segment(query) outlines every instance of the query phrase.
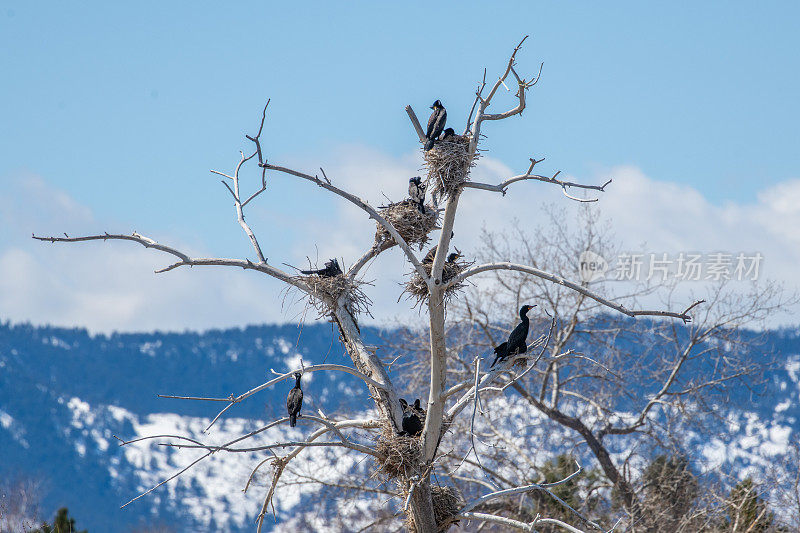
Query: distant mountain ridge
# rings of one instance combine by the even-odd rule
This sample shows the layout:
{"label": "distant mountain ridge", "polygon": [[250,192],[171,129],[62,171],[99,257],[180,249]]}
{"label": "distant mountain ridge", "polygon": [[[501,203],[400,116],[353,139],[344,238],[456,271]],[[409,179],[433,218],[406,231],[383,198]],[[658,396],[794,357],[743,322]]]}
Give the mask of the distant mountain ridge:
{"label": "distant mountain ridge", "polygon": [[[68,506],[79,525],[93,531],[125,531],[140,523],[195,523],[204,530],[210,523],[203,518],[198,522],[159,491],[121,511],[118,507],[146,487],[133,474],[134,458],[118,447],[113,435],[126,439],[153,433],[158,427],[205,426],[220,407],[218,403],[157,398],[158,394],[221,397],[242,393],[274,376],[270,369],[284,372],[299,365],[301,354],[306,364],[326,361],[346,364],[337,334],[329,324],[256,326],[203,332],[90,335],[84,330],[0,323],[0,449],[4,450],[0,462],[0,476],[30,477],[44,484],[42,518],[49,518],[59,506]],[[257,422],[283,416],[286,392],[293,384],[287,381],[231,408],[214,433],[231,434]],[[335,391],[361,386],[360,382],[342,372],[319,372],[307,377],[307,408],[324,405],[327,413],[334,414],[340,406]],[[246,510],[247,527],[234,521],[221,530],[250,529],[254,506]],[[364,328],[365,337],[376,342],[378,330]],[[144,476],[154,484],[161,480]]]}
{"label": "distant mountain ridge", "polygon": [[[196,333],[145,333],[90,335],[84,330],[0,323],[0,478],[18,476],[43,482],[41,518],[50,519],[58,507],[67,506],[81,528],[88,528],[91,533],[126,531],[141,525],[158,523],[175,526],[176,531],[251,531],[264,494],[258,489],[240,493],[254,463],[241,456],[209,459],[191,472],[121,510],[120,505],[178,470],[186,461],[175,452],[156,447],[120,448],[113,435],[126,439],[159,433],[198,434],[222,405],[214,403],[157,398],[158,394],[221,397],[238,394],[272,378],[271,368],[281,373],[299,365],[300,355],[306,364],[328,361],[349,364],[331,324],[254,326]],[[769,373],[759,391],[743,391],[730,403],[740,431],[727,442],[696,442],[699,448],[756,469],[800,433],[800,330],[784,329],[765,333],[764,351],[778,356],[781,364]],[[207,437],[215,442],[240,435],[284,414],[286,393],[292,386],[291,379],[231,408]],[[342,411],[364,412],[363,383],[342,372],[318,372],[305,378],[304,410],[323,408],[330,416]],[[379,344],[381,337],[392,333],[364,327],[367,342]],[[283,500],[278,517],[304,498],[302,491],[296,499]],[[265,433],[259,442],[273,441],[289,429]]]}

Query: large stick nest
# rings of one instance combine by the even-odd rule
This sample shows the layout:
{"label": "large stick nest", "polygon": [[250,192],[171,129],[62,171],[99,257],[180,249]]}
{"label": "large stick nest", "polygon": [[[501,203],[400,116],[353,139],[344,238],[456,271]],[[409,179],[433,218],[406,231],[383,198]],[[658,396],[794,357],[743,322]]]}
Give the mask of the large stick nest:
{"label": "large stick nest", "polygon": [[384,427],[375,447],[379,457],[378,462],[378,471],[384,474],[388,479],[407,478],[414,474],[422,458],[422,452],[418,437],[398,435],[392,425],[388,423]]}
{"label": "large stick nest", "polygon": [[[427,285],[425,281],[415,269],[410,275],[410,279],[406,283],[403,292],[407,294],[409,299],[415,300],[415,307],[422,304],[427,301],[429,294]],[[442,283],[447,283],[463,271],[473,265],[475,261],[467,261],[457,260],[453,262],[445,262],[443,266],[442,277]],[[444,294],[445,303],[449,303],[458,291],[462,290],[466,283],[464,282],[459,282],[447,288]],[[422,268],[429,277],[431,274],[433,263],[423,263]]]}
{"label": "large stick nest", "polygon": [[449,196],[462,184],[469,180],[470,168],[474,166],[478,157],[477,151],[474,157],[470,158],[468,149],[470,140],[469,136],[453,136],[451,141],[436,141],[434,147],[424,153],[424,166],[427,170],[428,174],[426,181],[429,190],[438,198],[444,198]]}
{"label": "large stick nest", "polygon": [[354,318],[360,313],[370,314],[369,308],[372,302],[360,287],[364,282],[351,279],[343,273],[330,277],[326,277],[315,275],[299,276],[295,278],[308,285],[311,289],[309,296],[309,303],[318,313],[320,318],[332,315],[336,309],[339,298],[344,298],[344,306]]}
{"label": "large stick nest", "polygon": [[[408,245],[418,244],[420,249],[430,241],[429,233],[438,227],[437,226],[440,210],[430,205],[424,207],[424,214],[411,200],[406,199],[400,202],[380,207],[380,214],[393,226]],[[383,224],[377,223],[375,241],[380,247],[389,248],[397,244]]]}
{"label": "large stick nest", "polygon": [[[452,525],[460,523],[456,517],[464,504],[453,487],[445,486],[441,486],[435,485],[431,487],[431,492],[435,521],[438,533],[445,533]],[[416,529],[413,522],[413,518],[409,515],[406,520],[406,525],[408,529],[409,533],[416,533]]]}

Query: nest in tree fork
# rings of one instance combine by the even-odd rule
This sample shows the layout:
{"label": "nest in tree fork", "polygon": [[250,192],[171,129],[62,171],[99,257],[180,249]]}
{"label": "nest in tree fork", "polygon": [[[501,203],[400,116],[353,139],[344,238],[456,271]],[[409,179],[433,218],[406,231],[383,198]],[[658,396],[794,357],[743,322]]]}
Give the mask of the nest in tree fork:
{"label": "nest in tree fork", "polygon": [[[415,305],[420,305],[427,301],[429,294],[427,285],[424,280],[415,269],[410,275],[410,279],[406,282],[404,292],[408,294],[408,298],[416,300]],[[443,266],[442,275],[442,284],[446,283],[474,264],[474,262],[468,261],[457,260],[454,262],[445,262]],[[449,303],[453,296],[465,286],[465,282],[459,282],[447,288],[444,294],[445,302]],[[433,265],[432,263],[423,263],[422,266],[427,275],[430,276]]]}
{"label": "nest in tree fork", "polygon": [[353,317],[360,313],[369,313],[369,308],[372,302],[360,287],[364,282],[351,279],[343,273],[332,277],[324,277],[316,275],[301,276],[295,277],[310,287],[309,302],[318,313],[320,318],[333,314],[337,307],[337,303],[343,297],[345,307]]}
{"label": "nest in tree fork", "polygon": [[469,158],[469,148],[470,136],[454,136],[452,141],[436,141],[434,147],[424,153],[424,166],[428,173],[426,181],[429,190],[438,198],[444,198],[449,196],[462,184],[468,181],[470,168],[474,166],[478,156],[477,151],[474,158]]}
{"label": "nest in tree fork", "polygon": [[378,462],[378,471],[383,473],[388,479],[407,478],[413,475],[421,461],[422,453],[419,438],[397,434],[393,426],[388,422],[383,428],[380,436],[377,441],[376,450],[379,456]]}
{"label": "nest in tree fork", "polygon": [[[407,199],[403,201],[379,208],[381,216],[393,226],[408,245],[418,244],[420,249],[430,241],[429,233],[436,229],[439,216],[439,210],[432,206],[425,206],[424,214],[420,211],[417,205]],[[375,241],[378,246],[389,248],[396,243],[386,228],[377,222]]]}
{"label": "nest in tree fork", "polygon": [[[464,504],[454,488],[447,486],[442,487],[435,485],[431,487],[432,501],[435,521],[438,533],[445,533],[451,526],[460,522],[455,518]],[[409,515],[406,520],[407,529],[411,533],[417,532],[412,519]]]}

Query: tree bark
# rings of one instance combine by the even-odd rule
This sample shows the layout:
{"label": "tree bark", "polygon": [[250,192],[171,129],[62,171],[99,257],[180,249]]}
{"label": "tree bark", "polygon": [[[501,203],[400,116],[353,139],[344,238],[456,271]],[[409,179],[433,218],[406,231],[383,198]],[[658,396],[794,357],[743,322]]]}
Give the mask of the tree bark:
{"label": "tree bark", "polygon": [[355,320],[343,303],[339,303],[332,317],[339,329],[342,342],[357,369],[361,372],[375,380],[386,384],[386,389],[380,389],[366,383],[382,417],[392,422],[396,430],[400,430],[402,426],[402,413],[397,394],[383,365],[374,352],[366,348]]}
{"label": "tree bark", "polygon": [[411,515],[415,527],[416,533],[437,533],[438,529],[435,519],[430,488],[429,478],[427,478],[417,485],[412,493],[410,501]]}

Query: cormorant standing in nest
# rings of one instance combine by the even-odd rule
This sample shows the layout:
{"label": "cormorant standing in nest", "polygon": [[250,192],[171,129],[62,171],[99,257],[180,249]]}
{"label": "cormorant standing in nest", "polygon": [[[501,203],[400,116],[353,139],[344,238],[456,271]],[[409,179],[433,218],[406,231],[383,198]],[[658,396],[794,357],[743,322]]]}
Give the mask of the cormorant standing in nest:
{"label": "cormorant standing in nest", "polygon": [[412,407],[403,399],[399,399],[403,411],[402,428],[403,431],[399,432],[399,435],[411,436],[414,437],[420,434],[424,426],[423,421],[426,415],[425,410],[421,408],[419,399],[416,399]]}
{"label": "cormorant standing in nest", "polygon": [[436,139],[437,139],[444,129],[447,117],[447,113],[440,100],[436,100],[431,107],[433,111],[429,118],[426,135],[426,142],[424,146],[424,150],[427,151],[433,147]]}
{"label": "cormorant standing in nest", "polygon": [[294,375],[296,379],[296,384],[290,391],[287,397],[287,408],[290,420],[290,427],[295,427],[297,417],[302,407],[303,393],[301,389],[301,380],[302,374],[297,371]]}
{"label": "cormorant standing in nest", "polygon": [[424,202],[426,189],[426,185],[422,183],[421,177],[415,176],[410,179],[408,191],[410,200],[416,205],[420,212],[424,214],[425,212]]}
{"label": "cormorant standing in nest", "polygon": [[321,277],[329,278],[343,273],[339,265],[338,260],[334,258],[326,262],[323,269],[311,270],[302,270],[300,271],[302,274],[311,275],[315,274]]}
{"label": "cormorant standing in nest", "polygon": [[462,255],[460,251],[456,248],[456,251],[449,254],[446,260],[447,263],[455,263]]}
{"label": "cormorant standing in nest", "polygon": [[527,352],[527,337],[529,329],[529,319],[526,314],[535,306],[527,305],[523,305],[519,312],[521,322],[513,329],[509,336],[507,341],[494,348],[495,358],[491,366],[492,367],[499,361],[505,360],[509,356]]}
{"label": "cormorant standing in nest", "polygon": [[[429,264],[433,263],[438,248],[438,244],[432,247],[426,254],[421,262],[423,264]],[[454,235],[454,232],[451,232],[451,239]],[[454,254],[450,254],[451,257]],[[460,251],[459,254],[460,257]]]}
{"label": "cormorant standing in nest", "polygon": [[441,136],[440,141],[449,142],[455,142],[455,132],[453,128],[446,128],[444,131],[443,135]]}
{"label": "cormorant standing in nest", "polygon": [[[423,259],[421,264],[432,264],[434,260],[438,246],[437,244],[429,250]],[[462,256],[458,250],[449,254],[446,260],[449,263],[453,263]]]}

